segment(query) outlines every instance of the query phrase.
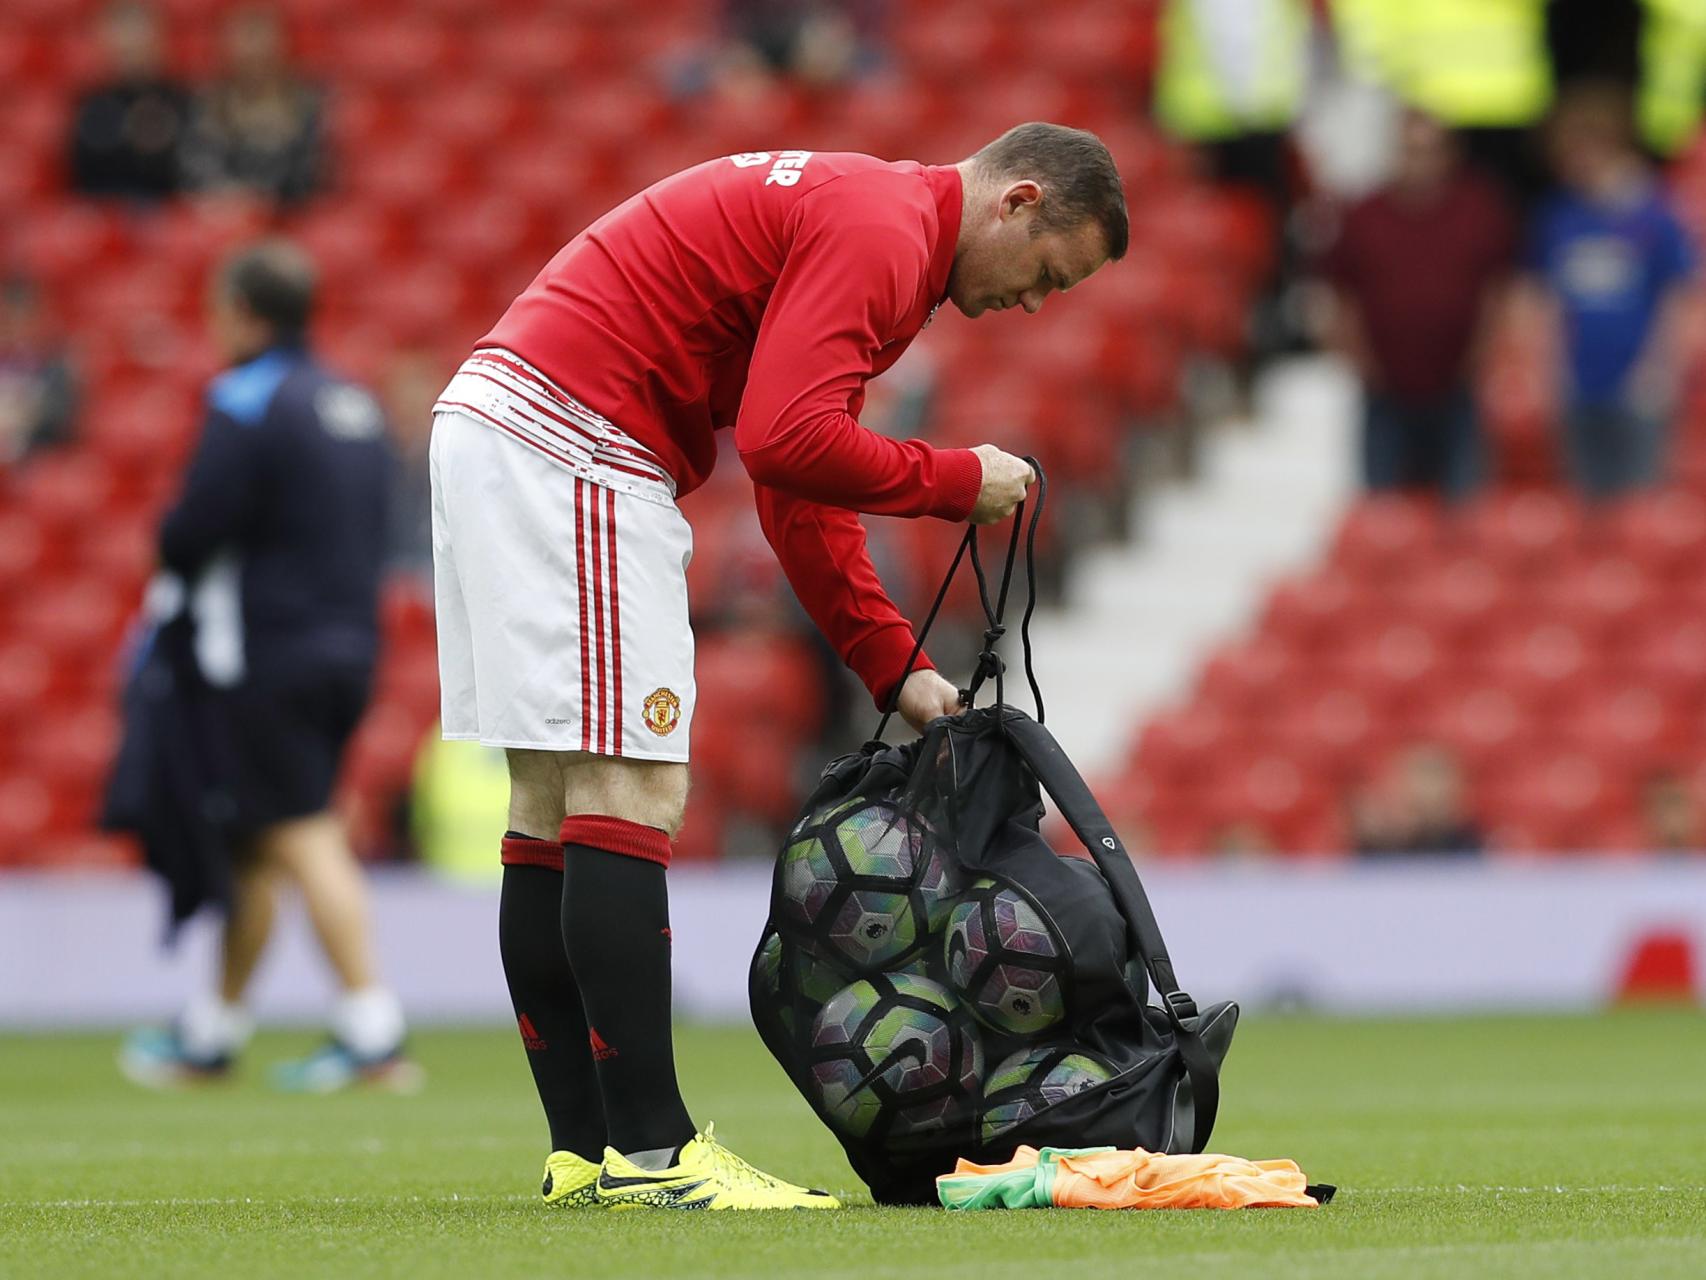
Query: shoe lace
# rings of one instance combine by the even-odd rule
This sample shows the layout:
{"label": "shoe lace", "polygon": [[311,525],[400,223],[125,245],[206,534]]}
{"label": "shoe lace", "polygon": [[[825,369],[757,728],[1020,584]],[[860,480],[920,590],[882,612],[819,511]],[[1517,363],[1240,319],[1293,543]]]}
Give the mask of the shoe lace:
{"label": "shoe lace", "polygon": [[788,1189],[789,1184],[754,1167],[716,1140],[714,1134],[714,1122],[710,1122],[698,1137],[705,1146],[718,1170],[727,1180],[737,1185],[766,1190]]}

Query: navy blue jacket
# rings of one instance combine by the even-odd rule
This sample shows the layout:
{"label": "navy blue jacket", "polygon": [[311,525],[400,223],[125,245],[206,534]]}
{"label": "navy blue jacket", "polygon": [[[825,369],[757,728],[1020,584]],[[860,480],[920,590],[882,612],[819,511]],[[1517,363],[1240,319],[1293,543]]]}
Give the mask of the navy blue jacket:
{"label": "navy blue jacket", "polygon": [[241,650],[247,675],[260,681],[332,665],[372,664],[378,647],[377,602],[386,547],[387,507],[393,461],[381,410],[369,392],[321,368],[303,346],[279,345],[215,377],[208,388],[206,423],[181,496],[160,529],[160,553],[163,564],[193,583],[210,570],[234,562],[240,588]]}

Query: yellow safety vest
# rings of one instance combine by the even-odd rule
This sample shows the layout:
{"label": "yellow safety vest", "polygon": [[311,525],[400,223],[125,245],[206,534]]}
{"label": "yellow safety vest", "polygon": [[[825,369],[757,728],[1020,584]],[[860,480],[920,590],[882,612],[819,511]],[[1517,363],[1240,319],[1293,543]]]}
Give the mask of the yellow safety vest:
{"label": "yellow safety vest", "polygon": [[1682,149],[1694,136],[1706,107],[1706,0],[1647,0],[1641,51],[1641,75],[1637,104],[1637,118],[1642,137],[1655,151],[1668,156]]}
{"label": "yellow safety vest", "polygon": [[1333,0],[1333,16],[1342,58],[1353,73],[1387,87],[1400,98],[1451,125],[1463,127],[1521,127],[1539,120],[1551,103],[1553,84],[1546,38],[1545,0]]}
{"label": "yellow safety vest", "polygon": [[1195,141],[1213,141],[1251,132],[1284,129],[1296,118],[1302,102],[1306,67],[1309,14],[1305,0],[1253,0],[1257,62],[1249,85],[1229,85],[1213,57],[1190,0],[1169,0],[1161,22],[1161,56],[1157,74],[1155,105],[1158,119],[1171,133]]}
{"label": "yellow safety vest", "polygon": [[[506,827],[509,793],[507,761],[502,750],[464,741],[442,741],[435,726],[416,762],[410,820],[421,862],[436,872],[468,882],[494,882],[501,877],[498,842]],[[541,834],[554,839],[555,832]]]}

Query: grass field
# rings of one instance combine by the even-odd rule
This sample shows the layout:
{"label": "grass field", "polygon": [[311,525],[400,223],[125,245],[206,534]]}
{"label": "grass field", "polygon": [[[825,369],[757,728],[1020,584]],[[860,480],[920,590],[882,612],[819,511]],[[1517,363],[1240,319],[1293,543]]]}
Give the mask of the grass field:
{"label": "grass field", "polygon": [[679,1040],[685,1084],[695,1115],[761,1166],[833,1189],[861,1206],[837,1215],[609,1215],[545,1210],[535,1200],[544,1139],[522,1056],[512,1034],[435,1032],[417,1038],[430,1083],[421,1097],[280,1098],[264,1090],[262,1064],[309,1044],[306,1036],[264,1036],[244,1077],[230,1085],[164,1097],[138,1092],[112,1070],[112,1036],[0,1037],[0,1277],[549,1276],[891,1277],[1217,1277],[1706,1277],[1706,1018],[1698,1011],[1648,1009],[1606,1017],[1388,1021],[1249,1020],[1234,1045],[1214,1148],[1252,1157],[1293,1156],[1313,1179],[1340,1184],[1340,1198],[1319,1212],[966,1214],[870,1208],[839,1153],[747,1031],[687,1029]]}

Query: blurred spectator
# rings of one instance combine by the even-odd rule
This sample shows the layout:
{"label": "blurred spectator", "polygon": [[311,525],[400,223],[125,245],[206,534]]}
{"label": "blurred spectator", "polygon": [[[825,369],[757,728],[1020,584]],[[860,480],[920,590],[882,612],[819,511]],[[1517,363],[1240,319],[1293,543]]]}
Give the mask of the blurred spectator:
{"label": "blurred spectator", "polygon": [[433,404],[450,374],[429,352],[416,348],[395,353],[384,373],[382,392],[397,457],[390,510],[391,520],[388,554],[388,569],[417,578],[431,599],[432,546],[429,450]]}
{"label": "blurred spectator", "polygon": [[1420,744],[1405,749],[1377,784],[1354,795],[1348,808],[1352,842],[1359,856],[1376,856],[1406,854],[1477,854],[1484,848],[1484,835],[1470,814],[1461,766],[1454,753],[1438,745]]}
{"label": "blurred spectator", "polygon": [[176,193],[180,188],[179,153],[189,114],[189,95],[183,86],[165,74],[159,21],[149,6],[136,0],[121,0],[105,12],[100,31],[111,78],[86,92],[75,107],[69,142],[70,183],[73,189],[88,196],[160,199]]}
{"label": "blurred spectator", "polygon": [[886,6],[884,0],[723,0],[721,7],[722,46],[710,56],[683,69],[677,90],[692,95],[713,88],[740,96],[761,92],[764,85],[781,76],[811,87],[827,87],[853,80],[882,64],[880,33]]}
{"label": "blurred spectator", "polygon": [[1654,774],[1646,781],[1641,794],[1641,811],[1646,850],[1658,852],[1687,852],[1702,849],[1700,812],[1683,779],[1667,771]]}
{"label": "blurred spectator", "polygon": [[286,32],[278,13],[266,8],[244,8],[230,14],[224,32],[227,74],[197,96],[184,153],[184,171],[187,186],[208,193],[248,192],[286,204],[302,201],[324,183],[321,91],[299,77],[290,63]]}
{"label": "blurred spectator", "polygon": [[1694,258],[1686,233],[1632,139],[1628,95],[1614,86],[1587,85],[1569,91],[1550,123],[1549,146],[1561,188],[1539,211],[1533,231],[1529,262],[1561,320],[1565,348],[1564,429],[1566,452],[1575,483],[1591,497],[1604,499],[1660,480],[1666,431],[1682,370],[1678,347],[1682,289],[1694,272]]}
{"label": "blurred spectator", "polygon": [[38,286],[25,276],[14,276],[0,283],[0,466],[9,465],[42,448],[64,443],[71,438],[77,386],[71,365],[62,347],[48,335]]}
{"label": "blurred spectator", "polygon": [[1329,340],[1356,368],[1365,386],[1363,461],[1366,484],[1376,490],[1422,485],[1439,489],[1452,500],[1468,497],[1484,478],[1483,443],[1471,388],[1472,366],[1501,282],[1512,264],[1515,224],[1496,189],[1461,164],[1452,135],[1429,115],[1413,109],[1402,116],[1396,169],[1390,184],[1351,207],[1325,264],[1335,300]]}

